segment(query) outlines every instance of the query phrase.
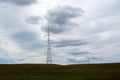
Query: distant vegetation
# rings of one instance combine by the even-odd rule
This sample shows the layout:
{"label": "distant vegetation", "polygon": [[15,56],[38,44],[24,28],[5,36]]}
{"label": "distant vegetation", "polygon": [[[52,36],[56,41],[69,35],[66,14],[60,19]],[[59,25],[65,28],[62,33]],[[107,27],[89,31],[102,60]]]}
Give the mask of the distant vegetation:
{"label": "distant vegetation", "polygon": [[11,65],[13,64],[9,65],[0,65],[0,80],[120,80],[120,65],[119,63],[117,64],[94,64],[78,65],[69,65],[65,66],[57,65],[38,64],[17,64]]}

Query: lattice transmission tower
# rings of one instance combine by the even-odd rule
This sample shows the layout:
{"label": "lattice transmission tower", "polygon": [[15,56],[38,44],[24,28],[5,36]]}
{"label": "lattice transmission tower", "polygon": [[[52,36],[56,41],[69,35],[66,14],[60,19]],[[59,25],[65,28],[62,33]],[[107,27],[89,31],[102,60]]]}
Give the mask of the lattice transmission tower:
{"label": "lattice transmission tower", "polygon": [[48,35],[47,46],[47,58],[46,63],[48,64],[52,64],[52,59],[51,50],[51,46],[50,33],[50,27],[48,25],[47,33],[48,31]]}

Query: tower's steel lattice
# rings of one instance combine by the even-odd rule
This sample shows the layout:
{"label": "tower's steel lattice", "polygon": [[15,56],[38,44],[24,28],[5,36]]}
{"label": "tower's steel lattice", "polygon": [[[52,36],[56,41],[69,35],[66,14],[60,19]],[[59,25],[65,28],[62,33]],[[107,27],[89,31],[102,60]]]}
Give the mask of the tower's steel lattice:
{"label": "tower's steel lattice", "polygon": [[52,59],[51,50],[51,46],[50,33],[50,27],[48,25],[48,30],[47,28],[48,34],[47,47],[47,58],[46,63],[48,64],[52,64]]}

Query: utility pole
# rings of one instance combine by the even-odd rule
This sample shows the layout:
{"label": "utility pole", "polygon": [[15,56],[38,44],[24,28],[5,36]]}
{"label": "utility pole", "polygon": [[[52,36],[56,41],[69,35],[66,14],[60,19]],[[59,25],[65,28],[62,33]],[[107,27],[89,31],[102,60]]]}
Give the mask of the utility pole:
{"label": "utility pole", "polygon": [[50,27],[48,25],[47,33],[48,31],[48,35],[47,46],[47,58],[46,63],[48,64],[52,64],[52,60],[51,51],[51,46],[50,33]]}

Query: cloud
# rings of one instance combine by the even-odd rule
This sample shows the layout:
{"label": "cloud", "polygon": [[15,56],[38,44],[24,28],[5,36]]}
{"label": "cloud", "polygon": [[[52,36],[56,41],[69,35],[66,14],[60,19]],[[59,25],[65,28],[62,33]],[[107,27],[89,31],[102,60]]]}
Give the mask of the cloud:
{"label": "cloud", "polygon": [[74,63],[78,64],[81,63],[85,63],[89,61],[87,60],[81,60],[71,59],[67,59],[68,63],[72,63],[76,64]]}
{"label": "cloud", "polygon": [[[55,34],[58,34],[63,32],[67,29],[74,25],[77,25],[71,21],[73,19],[79,17],[83,14],[83,10],[81,8],[69,6],[58,6],[52,9],[48,10],[47,15],[45,17],[47,21],[47,26],[50,26],[51,28],[51,32]],[[47,27],[45,27],[46,32],[47,31]]]}
{"label": "cloud", "polygon": [[89,43],[83,40],[62,40],[64,41],[53,42],[54,46],[57,47],[62,47],[75,46],[79,46],[89,44]]}
{"label": "cloud", "polygon": [[[111,62],[120,61],[119,58],[120,48],[119,50],[120,44],[120,11],[119,4],[120,0],[97,0],[99,1],[93,0],[60,0],[38,0],[37,4],[35,5],[29,6],[31,4],[35,3],[37,0],[33,0],[29,3],[23,3],[29,0],[0,0],[0,38],[2,39],[0,52],[0,56],[1,62],[8,63],[3,61],[6,60],[11,60],[13,61],[9,63],[24,63],[45,62],[46,50],[44,44],[46,44],[46,40],[47,38],[46,33],[41,30],[41,26],[44,30],[47,30],[46,26],[50,26],[51,32],[51,38],[53,41],[52,46],[54,47],[52,51],[53,59],[53,63],[62,64],[67,64],[68,58],[70,62],[75,62],[81,63],[81,62],[85,63],[84,59],[85,60],[87,60],[87,55],[90,59],[91,64],[92,63],[96,62]],[[101,57],[110,57],[105,59]],[[85,56],[85,58],[79,58],[83,56]],[[43,21],[44,23],[40,22]],[[28,4],[29,7],[27,7]],[[100,5],[102,4],[103,6]],[[64,6],[67,5],[69,6]],[[39,18],[41,17],[42,19]],[[55,35],[58,34],[60,35]]]}
{"label": "cloud", "polygon": [[12,34],[12,38],[21,48],[30,50],[31,48],[32,50],[41,48],[43,45],[38,38],[35,33],[27,31],[20,31],[22,32],[18,32],[13,35]]}
{"label": "cloud", "polygon": [[68,54],[75,56],[81,55],[85,55],[90,53],[88,52],[68,52]]}
{"label": "cloud", "polygon": [[92,60],[101,59],[105,59],[103,57],[99,57],[91,56],[93,57],[89,57],[89,59],[94,59]]}
{"label": "cloud", "polygon": [[34,24],[39,24],[42,20],[43,19],[39,16],[31,16],[27,18],[26,21],[27,23]]}
{"label": "cloud", "polygon": [[0,2],[9,3],[21,6],[29,5],[37,2],[37,0],[0,0]]}

